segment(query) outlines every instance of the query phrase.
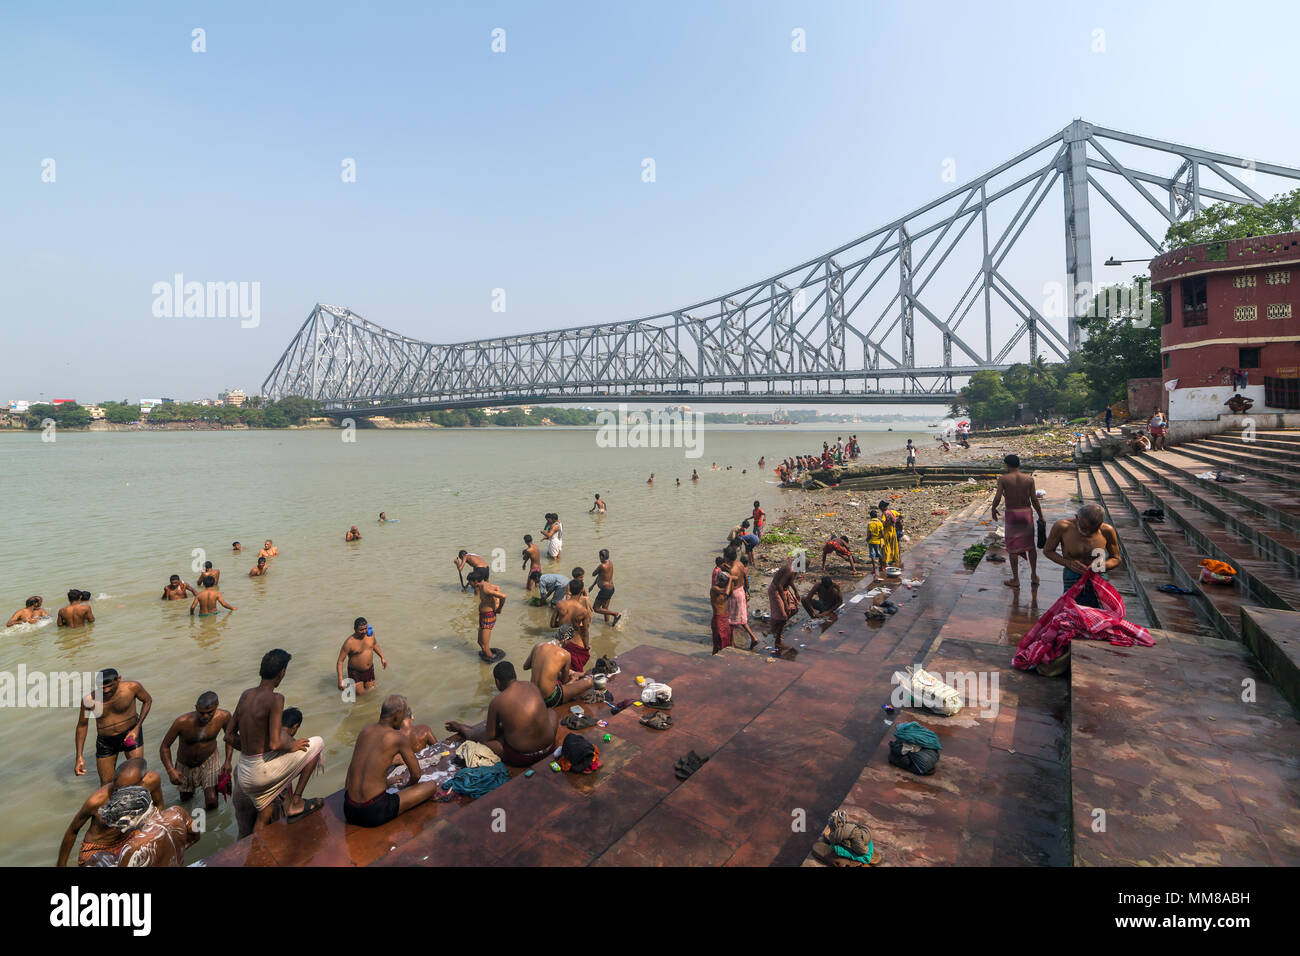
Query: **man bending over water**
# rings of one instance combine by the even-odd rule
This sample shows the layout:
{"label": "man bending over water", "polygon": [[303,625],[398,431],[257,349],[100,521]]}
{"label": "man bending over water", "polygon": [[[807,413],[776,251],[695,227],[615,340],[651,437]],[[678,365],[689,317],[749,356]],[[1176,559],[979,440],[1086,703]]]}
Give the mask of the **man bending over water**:
{"label": "man bending over water", "polygon": [[560,715],[547,707],[536,683],[518,681],[513,663],[503,661],[494,667],[493,676],[499,693],[489,704],[485,723],[472,727],[457,721],[447,721],[446,730],[486,745],[511,766],[528,767],[553,753]]}
{"label": "man bending over water", "polygon": [[[350,824],[366,827],[379,827],[404,812],[434,796],[440,786],[436,780],[420,784],[421,768],[410,739],[401,729],[403,722],[411,715],[407,699],[400,695],[389,695],[383,702],[378,722],[361,729],[345,779],[344,817]],[[410,782],[396,793],[389,793],[388,772],[398,755],[408,769]]]}
{"label": "man bending over water", "polygon": [[24,608],[15,612],[8,621],[6,626],[12,626],[22,623],[32,623],[49,617],[48,612],[42,608],[43,600],[40,596],[31,596],[26,600]]}
{"label": "man bending over water", "polygon": [[[142,725],[151,708],[152,698],[139,682],[122,680],[114,668],[106,668],[97,675],[100,687],[98,694],[87,695],[83,700],[76,725],[74,775],[81,776],[87,772],[83,752],[90,717],[95,716],[96,741],[95,745],[97,772],[101,783],[106,783],[113,777],[118,753],[125,753],[127,759],[143,757]],[[136,700],[141,702],[141,710],[136,712]]]}
{"label": "man bending over water", "polygon": [[463,569],[468,565],[471,575],[475,569],[488,567],[487,562],[480,556],[461,549],[454,562],[461,580],[462,591],[470,587],[465,581]]}

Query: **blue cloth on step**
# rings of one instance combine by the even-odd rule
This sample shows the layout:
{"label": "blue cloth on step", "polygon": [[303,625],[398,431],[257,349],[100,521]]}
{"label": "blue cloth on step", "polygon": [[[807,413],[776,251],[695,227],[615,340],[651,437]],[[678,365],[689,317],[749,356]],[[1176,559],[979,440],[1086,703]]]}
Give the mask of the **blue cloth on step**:
{"label": "blue cloth on step", "polygon": [[458,771],[450,782],[450,789],[463,796],[478,798],[490,792],[509,780],[509,772],[504,763],[498,762],[488,766],[473,768],[466,767]]}
{"label": "blue cloth on step", "polygon": [[907,722],[897,725],[894,736],[901,741],[923,747],[936,750],[942,750],[941,742],[935,733],[916,722]]}

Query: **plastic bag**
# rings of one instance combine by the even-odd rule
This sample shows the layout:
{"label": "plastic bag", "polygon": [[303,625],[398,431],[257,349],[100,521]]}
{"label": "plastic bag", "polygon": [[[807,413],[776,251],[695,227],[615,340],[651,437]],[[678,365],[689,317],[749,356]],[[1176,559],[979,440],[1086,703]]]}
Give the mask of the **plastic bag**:
{"label": "plastic bag", "polygon": [[906,669],[906,673],[896,671],[893,676],[894,682],[904,691],[904,706],[918,706],[952,717],[962,709],[963,701],[959,693],[953,688],[923,669],[909,665]]}

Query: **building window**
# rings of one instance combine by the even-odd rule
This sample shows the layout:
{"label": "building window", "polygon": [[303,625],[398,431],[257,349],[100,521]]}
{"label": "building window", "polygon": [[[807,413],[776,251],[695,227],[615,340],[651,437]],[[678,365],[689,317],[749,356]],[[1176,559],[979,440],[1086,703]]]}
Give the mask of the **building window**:
{"label": "building window", "polygon": [[1253,305],[1247,306],[1237,306],[1234,310],[1234,320],[1238,322],[1253,321],[1257,319],[1257,307]]}
{"label": "building window", "polygon": [[1234,288],[1254,288],[1256,285],[1256,278],[1254,274],[1235,276],[1233,282]]}
{"label": "building window", "polygon": [[1268,319],[1283,319],[1292,317],[1292,307],[1290,303],[1282,303],[1280,304],[1269,304],[1266,308],[1266,315]]}
{"label": "building window", "polygon": [[1300,409],[1300,378],[1275,378],[1266,376],[1264,380],[1265,390],[1265,405],[1276,408],[1291,409]]}
{"label": "building window", "polygon": [[1183,322],[1184,326],[1204,325],[1208,323],[1207,300],[1207,286],[1206,277],[1200,276],[1181,280]]}
{"label": "building window", "polygon": [[1170,356],[1168,352],[1163,355],[1163,368],[1167,370],[1170,366]]}
{"label": "building window", "polygon": [[1265,277],[1267,285],[1280,285],[1289,284],[1290,278],[1290,272],[1286,270],[1280,271],[1268,272]]}
{"label": "building window", "polygon": [[1260,348],[1256,347],[1254,348],[1240,348],[1238,367],[1241,369],[1256,369],[1260,368]]}

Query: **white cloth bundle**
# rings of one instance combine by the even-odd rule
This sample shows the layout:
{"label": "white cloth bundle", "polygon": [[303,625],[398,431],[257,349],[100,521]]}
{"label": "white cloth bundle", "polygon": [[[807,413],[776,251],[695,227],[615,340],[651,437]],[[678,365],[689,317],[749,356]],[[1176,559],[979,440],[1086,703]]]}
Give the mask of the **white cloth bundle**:
{"label": "white cloth bundle", "polygon": [[904,707],[909,698],[912,706],[919,706],[947,716],[954,716],[962,709],[963,701],[956,689],[946,684],[936,676],[918,667],[908,666],[905,673],[896,671],[893,676],[894,682],[904,691]]}

